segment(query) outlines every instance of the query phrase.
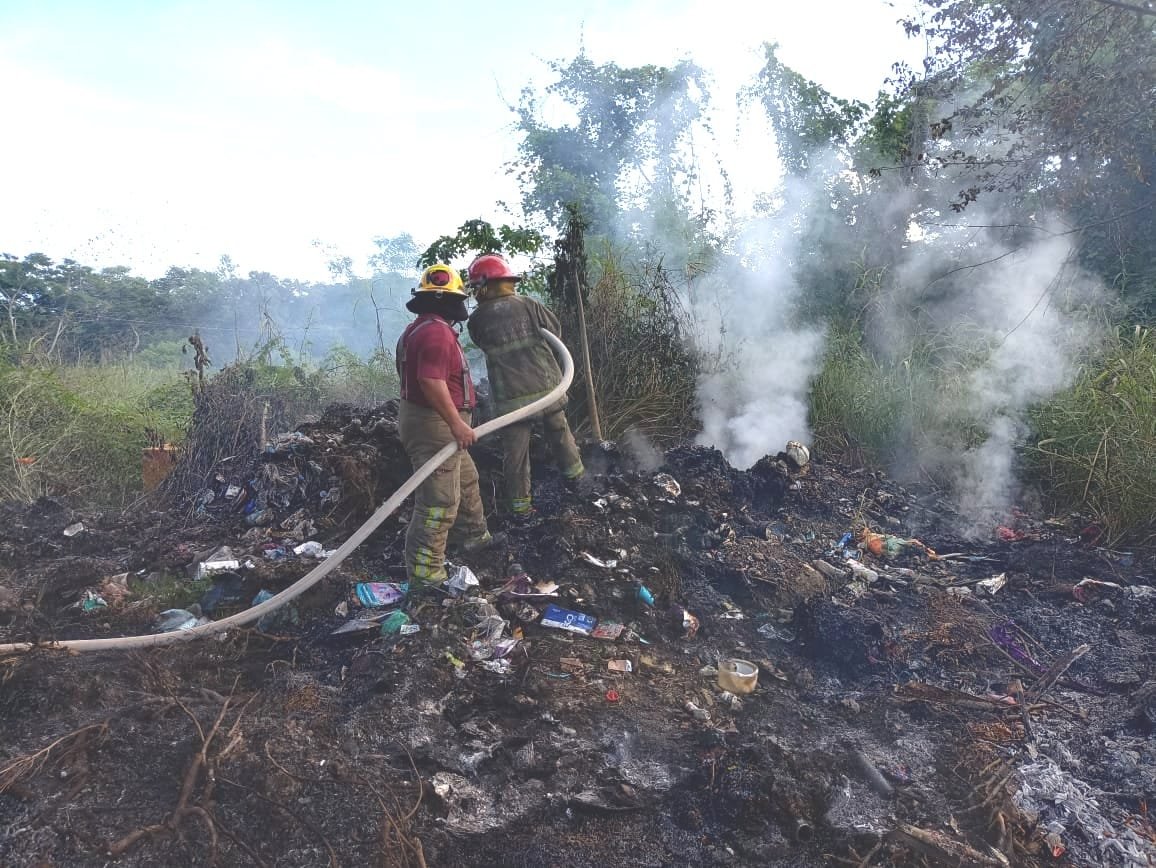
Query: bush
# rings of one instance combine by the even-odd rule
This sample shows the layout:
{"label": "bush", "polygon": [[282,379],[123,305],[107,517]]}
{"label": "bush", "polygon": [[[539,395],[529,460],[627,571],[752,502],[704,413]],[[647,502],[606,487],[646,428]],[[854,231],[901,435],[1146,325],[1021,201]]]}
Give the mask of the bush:
{"label": "bush", "polygon": [[134,410],[102,403],[97,396],[78,394],[62,384],[54,369],[6,367],[0,370],[0,409],[5,423],[0,433],[0,449],[4,455],[0,467],[0,498],[30,501],[45,495],[103,505],[123,505],[140,489],[141,451],[146,444],[144,416]]}
{"label": "bush", "polygon": [[1117,332],[1107,351],[1088,361],[1073,387],[1035,410],[1032,421],[1040,439],[1027,455],[1057,510],[1087,509],[1105,528],[1109,545],[1123,541],[1144,543],[1156,536],[1156,340],[1150,330],[1138,326],[1128,332]]}
{"label": "bush", "polygon": [[959,449],[974,445],[982,438],[973,421],[967,417],[963,395],[968,369],[965,363],[948,364],[945,360],[955,354],[944,352],[943,339],[929,338],[905,357],[892,360],[881,360],[866,347],[861,331],[851,326],[829,331],[823,367],[811,386],[810,422],[818,448],[859,463],[887,465],[899,456],[915,454],[917,444],[940,443]]}
{"label": "bush", "polygon": [[[590,343],[592,371],[604,437],[618,439],[631,429],[661,444],[670,444],[695,430],[695,385],[699,367],[687,340],[686,315],[667,271],[660,265],[643,263],[628,271],[621,257],[607,245],[590,263],[591,281],[586,302],[587,331]],[[570,392],[572,417],[578,421],[588,417],[587,396],[576,309],[568,306],[560,313],[567,344],[575,358],[575,383]]]}

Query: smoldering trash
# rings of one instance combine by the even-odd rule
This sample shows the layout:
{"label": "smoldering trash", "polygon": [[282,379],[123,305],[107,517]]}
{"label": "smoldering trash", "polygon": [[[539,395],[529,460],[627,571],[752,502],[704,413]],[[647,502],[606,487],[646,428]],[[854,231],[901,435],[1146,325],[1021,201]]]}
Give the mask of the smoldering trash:
{"label": "smoldering trash", "polygon": [[[8,864],[125,864],[429,864],[604,864],[607,852],[626,865],[827,864],[829,860],[919,865],[1145,865],[1156,856],[1156,836],[1144,808],[1156,795],[1151,640],[1156,628],[1152,556],[1116,553],[1081,540],[1075,521],[1020,515],[1017,538],[968,539],[938,499],[792,446],[737,471],[713,448],[682,446],[642,471],[601,447],[593,493],[569,491],[535,440],[534,496],[543,520],[533,528],[509,527],[506,546],[455,560],[445,587],[411,589],[400,559],[409,510],[401,509],[319,586],[254,625],[198,641],[131,655],[36,652],[0,657],[4,737],[0,761],[0,806]],[[6,506],[0,533],[3,641],[35,642],[180,630],[216,620],[282,590],[320,563],[412,470],[397,440],[395,406],[366,410],[340,406],[293,431],[271,435],[268,449],[214,466],[203,484],[176,491],[164,510],[81,515],[58,505]],[[500,527],[501,447],[484,440],[474,450],[494,529]],[[75,605],[98,595],[106,606]]]}

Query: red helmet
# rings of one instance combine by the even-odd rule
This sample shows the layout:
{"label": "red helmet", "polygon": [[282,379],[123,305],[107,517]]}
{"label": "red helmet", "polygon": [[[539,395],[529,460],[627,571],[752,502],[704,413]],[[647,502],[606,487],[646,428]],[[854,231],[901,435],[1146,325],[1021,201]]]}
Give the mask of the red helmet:
{"label": "red helmet", "polygon": [[523,276],[513,272],[504,258],[498,254],[491,253],[478,256],[468,268],[468,278],[470,286],[475,287],[484,286],[489,280],[521,280]]}

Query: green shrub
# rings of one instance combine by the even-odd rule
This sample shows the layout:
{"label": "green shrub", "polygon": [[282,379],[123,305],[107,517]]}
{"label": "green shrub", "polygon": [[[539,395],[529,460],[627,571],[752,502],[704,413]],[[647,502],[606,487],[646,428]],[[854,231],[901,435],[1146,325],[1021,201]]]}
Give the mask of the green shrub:
{"label": "green shrub", "polygon": [[1138,326],[1130,331],[1118,332],[1105,351],[1088,361],[1071,388],[1034,410],[1032,419],[1040,440],[1026,452],[1033,469],[1056,510],[1084,509],[1093,514],[1106,530],[1108,542],[1149,542],[1156,534],[1156,340],[1150,330]]}

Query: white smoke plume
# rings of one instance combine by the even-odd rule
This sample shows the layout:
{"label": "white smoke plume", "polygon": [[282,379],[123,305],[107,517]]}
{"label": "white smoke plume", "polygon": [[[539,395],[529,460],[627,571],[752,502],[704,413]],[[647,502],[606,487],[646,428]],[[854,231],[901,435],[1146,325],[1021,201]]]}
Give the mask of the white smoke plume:
{"label": "white smoke plume", "polygon": [[[1096,309],[1102,298],[1102,286],[1074,263],[1073,239],[1037,222],[1031,238],[1011,243],[995,229],[954,229],[909,247],[893,288],[875,312],[870,333],[879,351],[895,356],[912,352],[918,343],[933,338],[938,344],[936,364],[941,372],[957,370],[933,409],[942,423],[938,434],[914,440],[915,452],[895,472],[912,478],[920,471],[951,481],[957,508],[965,520],[964,535],[975,537],[989,536],[995,526],[1007,522],[1014,506],[1024,495],[1017,475],[1017,454],[1030,432],[1027,416],[1030,407],[1053,396],[1073,382],[1077,358],[1100,337]],[[1010,218],[967,211],[969,225],[1008,225]],[[979,431],[978,445],[964,449],[955,420]]]}
{"label": "white smoke plume", "polygon": [[718,448],[736,468],[747,469],[767,454],[777,454],[790,439],[811,442],[808,421],[808,390],[822,359],[823,330],[797,322],[795,308],[801,289],[794,272],[800,227],[811,222],[808,213],[826,199],[822,185],[809,179],[789,179],[784,186],[780,204],[773,214],[750,222],[738,238],[738,261],[703,279],[691,292],[689,303],[698,330],[694,340],[706,367],[696,387],[703,429],[696,442]]}

